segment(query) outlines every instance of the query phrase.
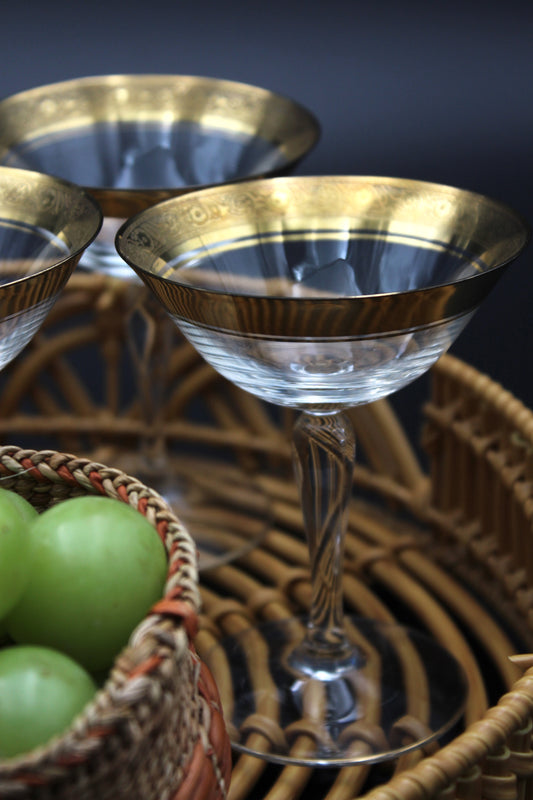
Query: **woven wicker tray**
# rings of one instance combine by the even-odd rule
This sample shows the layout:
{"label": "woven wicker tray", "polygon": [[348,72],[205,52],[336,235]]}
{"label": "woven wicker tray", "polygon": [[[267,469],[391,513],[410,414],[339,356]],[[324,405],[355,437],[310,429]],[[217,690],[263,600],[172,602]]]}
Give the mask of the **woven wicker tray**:
{"label": "woven wicker tray", "polygon": [[[464,720],[445,740],[385,765],[314,771],[303,767],[275,767],[245,755],[235,759],[229,796],[233,799],[266,797],[287,800],[301,796],[342,800],[364,795],[381,800],[447,797],[511,800],[528,797],[533,785],[533,754],[531,742],[533,703],[533,565],[531,522],[533,511],[533,414],[501,387],[454,357],[445,356],[432,371],[431,395],[421,413],[422,439],[430,469],[424,470],[388,402],[352,412],[360,449],[349,523],[344,589],[347,609],[377,618],[416,622],[446,644],[464,664],[470,687]],[[306,608],[309,601],[309,575],[295,486],[292,482],[289,447],[292,413],[282,412],[273,417],[270,409],[223,381],[176,334],[168,374],[169,390],[161,426],[176,458],[191,447],[216,454],[227,453],[256,474],[272,501],[274,522],[263,543],[237,562],[206,573],[201,578],[203,613],[195,645],[215,676],[223,700],[228,698],[226,665],[212,655],[212,644],[225,632],[237,630],[254,618],[277,618]],[[0,442],[52,446],[112,463],[122,451],[137,447],[143,427],[129,371],[124,319],[131,305],[131,289],[99,276],[76,273],[41,334],[3,376],[0,397]],[[371,749],[373,732],[361,730],[362,741]]]}

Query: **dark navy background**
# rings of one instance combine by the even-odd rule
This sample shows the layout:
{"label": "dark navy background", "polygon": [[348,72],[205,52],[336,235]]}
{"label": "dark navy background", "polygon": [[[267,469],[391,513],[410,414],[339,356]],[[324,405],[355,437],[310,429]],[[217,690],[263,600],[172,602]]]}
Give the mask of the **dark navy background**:
{"label": "dark navy background", "polygon": [[[533,223],[533,4],[521,2],[411,2],[340,0],[272,0],[265,2],[151,0],[129,3],[115,2],[10,0],[2,5],[0,20],[1,49],[0,96],[51,82],[93,74],[158,72],[205,75],[248,82],[288,95],[309,107],[322,122],[322,141],[298,168],[301,174],[351,173],[389,175],[447,183],[491,195],[514,206]],[[505,385],[528,405],[533,407],[533,245],[513,266],[453,348],[453,352]],[[422,378],[414,387],[401,392],[396,402],[418,423],[416,408],[427,389]]]}

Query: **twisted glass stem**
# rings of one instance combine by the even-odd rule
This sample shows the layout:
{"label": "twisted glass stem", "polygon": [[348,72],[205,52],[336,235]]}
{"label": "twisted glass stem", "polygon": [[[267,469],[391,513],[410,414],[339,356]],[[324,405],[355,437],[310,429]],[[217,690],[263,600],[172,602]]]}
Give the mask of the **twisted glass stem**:
{"label": "twisted glass stem", "polygon": [[150,473],[166,474],[168,470],[166,441],[163,434],[164,410],[167,372],[168,372],[175,326],[157,299],[144,287],[133,286],[133,291],[137,290],[137,301],[130,314],[128,341],[134,368],[140,407],[140,413],[143,435],[140,444],[141,467],[150,481]]}
{"label": "twisted glass stem", "polygon": [[[355,436],[350,418],[344,412],[330,415],[314,415],[303,412],[296,422],[293,439],[294,464],[300,491],[304,523],[311,561],[312,599],[306,637],[297,659],[307,663],[308,670],[329,669],[328,664],[334,672],[343,660],[350,657],[353,649],[346,639],[343,626],[342,562],[347,521],[347,507],[352,488],[354,461],[355,461]],[[306,671],[306,663],[297,665]]]}

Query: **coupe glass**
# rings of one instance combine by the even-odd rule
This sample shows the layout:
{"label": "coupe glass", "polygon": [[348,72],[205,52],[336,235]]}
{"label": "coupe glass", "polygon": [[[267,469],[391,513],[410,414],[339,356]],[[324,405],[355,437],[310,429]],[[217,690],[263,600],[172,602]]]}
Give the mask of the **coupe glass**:
{"label": "coupe glass", "polygon": [[[123,219],[163,199],[187,192],[192,188],[290,171],[315,144],[319,135],[319,125],[311,113],[290,99],[255,86],[212,78],[177,75],[110,75],[77,79],[39,87],[6,98],[0,104],[0,163],[36,170],[62,177],[86,187],[99,202],[106,216],[101,234],[85,254],[80,265],[131,282],[130,304],[126,334],[132,356],[145,435],[138,453],[116,454],[115,463],[161,492],[186,523],[199,546],[201,570],[234,557],[256,543],[266,529],[269,514],[266,499],[252,477],[234,468],[230,474],[224,466],[206,462],[194,476],[210,471],[210,481],[192,480],[193,472],[172,473],[164,435],[165,382],[175,328],[117,253],[114,244],[115,233]],[[233,525],[228,520],[241,518],[231,498],[245,493],[249,496],[248,525]],[[222,533],[219,523],[227,518],[229,528]]]}
{"label": "coupe glass", "polygon": [[20,353],[37,332],[86,248],[95,240],[102,223],[102,214],[96,201],[80,188],[59,179],[25,170],[0,167],[0,370]]}
{"label": "coupe glass", "polygon": [[[347,503],[352,490],[355,443],[348,409],[389,395],[423,374],[455,340],[506,266],[523,250],[528,238],[528,226],[509,208],[476,194],[430,183],[375,177],[322,177],[277,178],[211,189],[161,203],[128,221],[117,234],[117,250],[161,301],[177,325],[208,362],[236,385],[275,404],[300,410],[294,431],[294,457],[311,563],[312,598],[309,619],[268,623],[224,644],[234,683],[234,706],[228,721],[237,749],[281,762],[335,765],[384,760],[438,737],[460,718],[467,689],[461,668],[449,652],[425,633],[361,619],[344,619],[341,581]],[[407,742],[394,736],[394,722],[411,711],[416,691],[430,699],[429,710]],[[426,669],[427,682],[406,688],[395,648],[402,640]],[[255,688],[246,664],[257,647],[267,649],[268,673]],[[372,740],[374,752],[358,747],[363,723],[379,721],[380,734]],[[381,664],[381,680],[377,683],[366,668],[377,656]]]}

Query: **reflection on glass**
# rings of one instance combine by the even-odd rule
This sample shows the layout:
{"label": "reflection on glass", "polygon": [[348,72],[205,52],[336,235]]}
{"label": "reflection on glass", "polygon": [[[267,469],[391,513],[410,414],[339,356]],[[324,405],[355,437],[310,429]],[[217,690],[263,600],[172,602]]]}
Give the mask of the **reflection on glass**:
{"label": "reflection on glass", "polygon": [[165,123],[141,122],[134,122],[94,123],[87,127],[43,136],[13,145],[3,158],[3,164],[20,168],[35,169],[87,186],[123,189],[145,189],[176,188],[223,182],[282,169],[287,166],[287,159],[280,147],[257,136],[213,128],[204,124],[182,121]]}

